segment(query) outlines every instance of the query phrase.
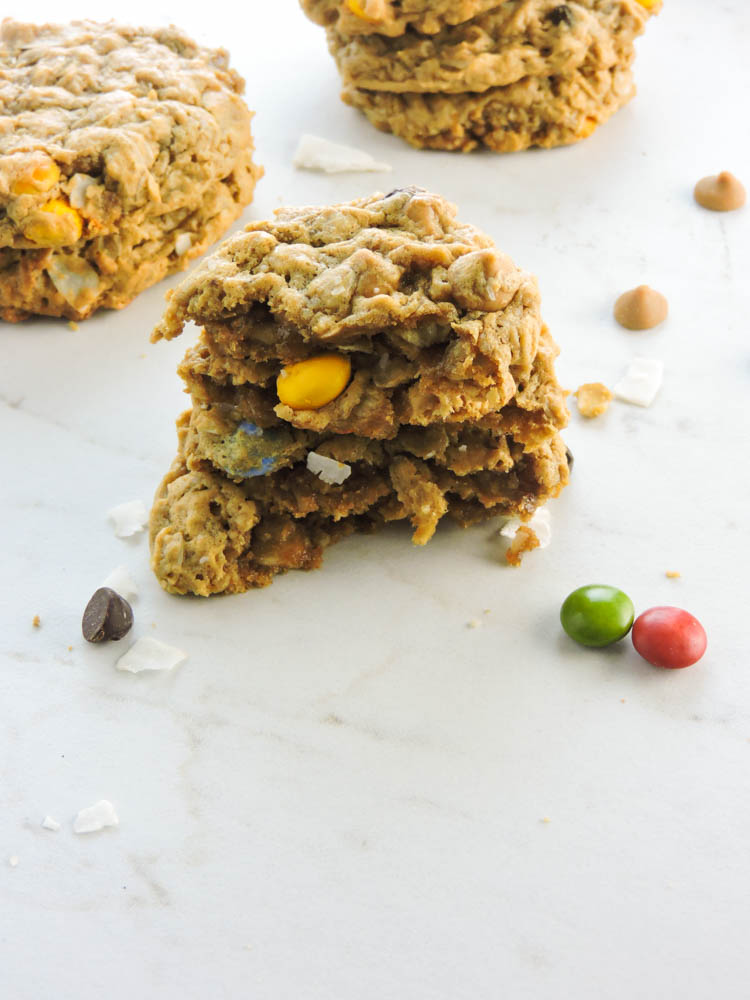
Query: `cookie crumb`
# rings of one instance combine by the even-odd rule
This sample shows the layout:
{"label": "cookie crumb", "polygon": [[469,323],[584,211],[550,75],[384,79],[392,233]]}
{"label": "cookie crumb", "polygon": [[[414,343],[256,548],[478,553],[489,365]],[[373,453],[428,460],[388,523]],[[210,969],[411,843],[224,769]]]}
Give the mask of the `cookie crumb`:
{"label": "cookie crumb", "polygon": [[71,652],[73,651],[73,646],[71,645],[70,644],[67,648],[68,651]]}
{"label": "cookie crumb", "polygon": [[521,565],[524,554],[540,546],[540,540],[532,529],[526,525],[522,524],[518,529],[513,540],[508,548],[506,552],[506,560],[512,566],[517,567]]}
{"label": "cookie crumb", "polygon": [[16,867],[19,863],[19,859],[17,855],[13,855],[8,858],[8,863],[10,867]]}
{"label": "cookie crumb", "polygon": [[74,332],[79,330],[79,324],[72,320],[71,319],[68,323],[68,325],[69,329]]}
{"label": "cookie crumb", "polygon": [[482,624],[480,620],[475,618],[467,622],[467,628],[474,629],[478,628]]}
{"label": "cookie crumb", "polygon": [[670,579],[677,579],[681,578],[681,573],[677,571],[666,571],[665,576]]}
{"label": "cookie crumb", "polygon": [[598,417],[606,412],[613,398],[612,393],[605,385],[599,382],[582,384],[574,393],[580,414],[587,419]]}
{"label": "cookie crumb", "polygon": [[547,816],[541,818],[540,822],[543,824],[550,824],[551,822],[551,818]]}
{"label": "cookie crumb", "polygon": [[41,628],[41,620],[39,614],[35,614],[32,620],[32,626],[35,628]]}

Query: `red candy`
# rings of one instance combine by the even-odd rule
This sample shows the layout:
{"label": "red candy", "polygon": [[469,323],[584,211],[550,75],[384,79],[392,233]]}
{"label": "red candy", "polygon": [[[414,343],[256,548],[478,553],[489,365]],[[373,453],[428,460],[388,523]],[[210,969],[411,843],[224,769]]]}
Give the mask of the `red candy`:
{"label": "red candy", "polygon": [[707,639],[705,631],[700,623],[694,616],[683,610],[675,607],[663,606],[649,609],[636,618],[632,631],[632,641],[637,652],[652,665],[669,669],[680,669],[690,666],[702,658],[707,646]]}

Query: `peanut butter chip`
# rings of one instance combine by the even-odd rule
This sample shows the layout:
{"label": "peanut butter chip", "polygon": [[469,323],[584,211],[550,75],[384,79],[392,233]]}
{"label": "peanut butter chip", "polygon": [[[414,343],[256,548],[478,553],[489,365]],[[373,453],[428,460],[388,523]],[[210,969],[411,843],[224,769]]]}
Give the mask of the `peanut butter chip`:
{"label": "peanut butter chip", "polygon": [[696,185],[694,192],[695,199],[702,207],[714,211],[723,212],[736,210],[744,206],[746,202],[746,192],[744,186],[734,175],[727,171],[723,171],[717,175],[703,178]]}
{"label": "peanut butter chip", "polygon": [[643,285],[624,293],[618,298],[615,304],[614,311],[615,318],[620,325],[630,330],[644,330],[652,328],[660,324],[668,317],[668,304],[666,298],[660,293],[647,286]]}

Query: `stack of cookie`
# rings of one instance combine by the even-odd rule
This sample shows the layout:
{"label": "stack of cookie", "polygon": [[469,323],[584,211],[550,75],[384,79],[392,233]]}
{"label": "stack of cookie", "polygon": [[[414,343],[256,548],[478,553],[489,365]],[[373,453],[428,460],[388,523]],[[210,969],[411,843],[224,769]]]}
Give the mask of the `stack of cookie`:
{"label": "stack of cookie", "polygon": [[230,68],[226,51],[201,48],[174,27],[153,30],[90,22],[37,26],[4,19],[0,29],[0,318],[13,322],[37,314],[83,319],[100,307],[120,308],[164,275],[184,268],[226,230],[250,201],[262,170],[252,162],[251,113],[242,99],[243,79]]}
{"label": "stack of cookie", "polygon": [[632,70],[635,38],[643,32],[647,19],[661,8],[661,0],[507,0],[409,0],[300,0],[310,19],[326,26],[329,46],[343,79],[343,100],[362,110],[379,129],[395,133],[417,147],[468,151],[481,144],[497,151],[513,151],[535,146],[548,147],[572,143],[589,135],[635,94]]}
{"label": "stack of cookie", "polygon": [[153,339],[172,339],[191,319],[204,329],[180,367],[193,407],[179,420],[179,453],[157,493],[151,519],[152,565],[162,585],[171,592],[207,595],[269,584],[276,572],[319,566],[323,548],[349,532],[410,520],[415,544],[427,543],[444,514],[465,526],[500,514],[528,520],[542,502],[558,494],[569,478],[566,450],[559,433],[568,416],[552,364],[558,351],[541,319],[537,281],[497,250],[486,235],[456,220],[454,206],[420,189],[410,188],[330,207],[280,210],[273,222],[254,223],[228,240],[177,287]]}

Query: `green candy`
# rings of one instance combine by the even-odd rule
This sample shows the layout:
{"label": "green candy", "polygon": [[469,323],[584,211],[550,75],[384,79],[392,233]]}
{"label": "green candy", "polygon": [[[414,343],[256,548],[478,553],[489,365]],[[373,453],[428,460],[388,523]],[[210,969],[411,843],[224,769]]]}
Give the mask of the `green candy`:
{"label": "green candy", "polygon": [[634,606],[629,597],[619,589],[604,585],[588,585],[577,589],[568,596],[561,607],[560,618],[562,626],[566,633],[577,642],[587,647],[603,647],[614,643],[626,636],[632,627],[634,619]]}

